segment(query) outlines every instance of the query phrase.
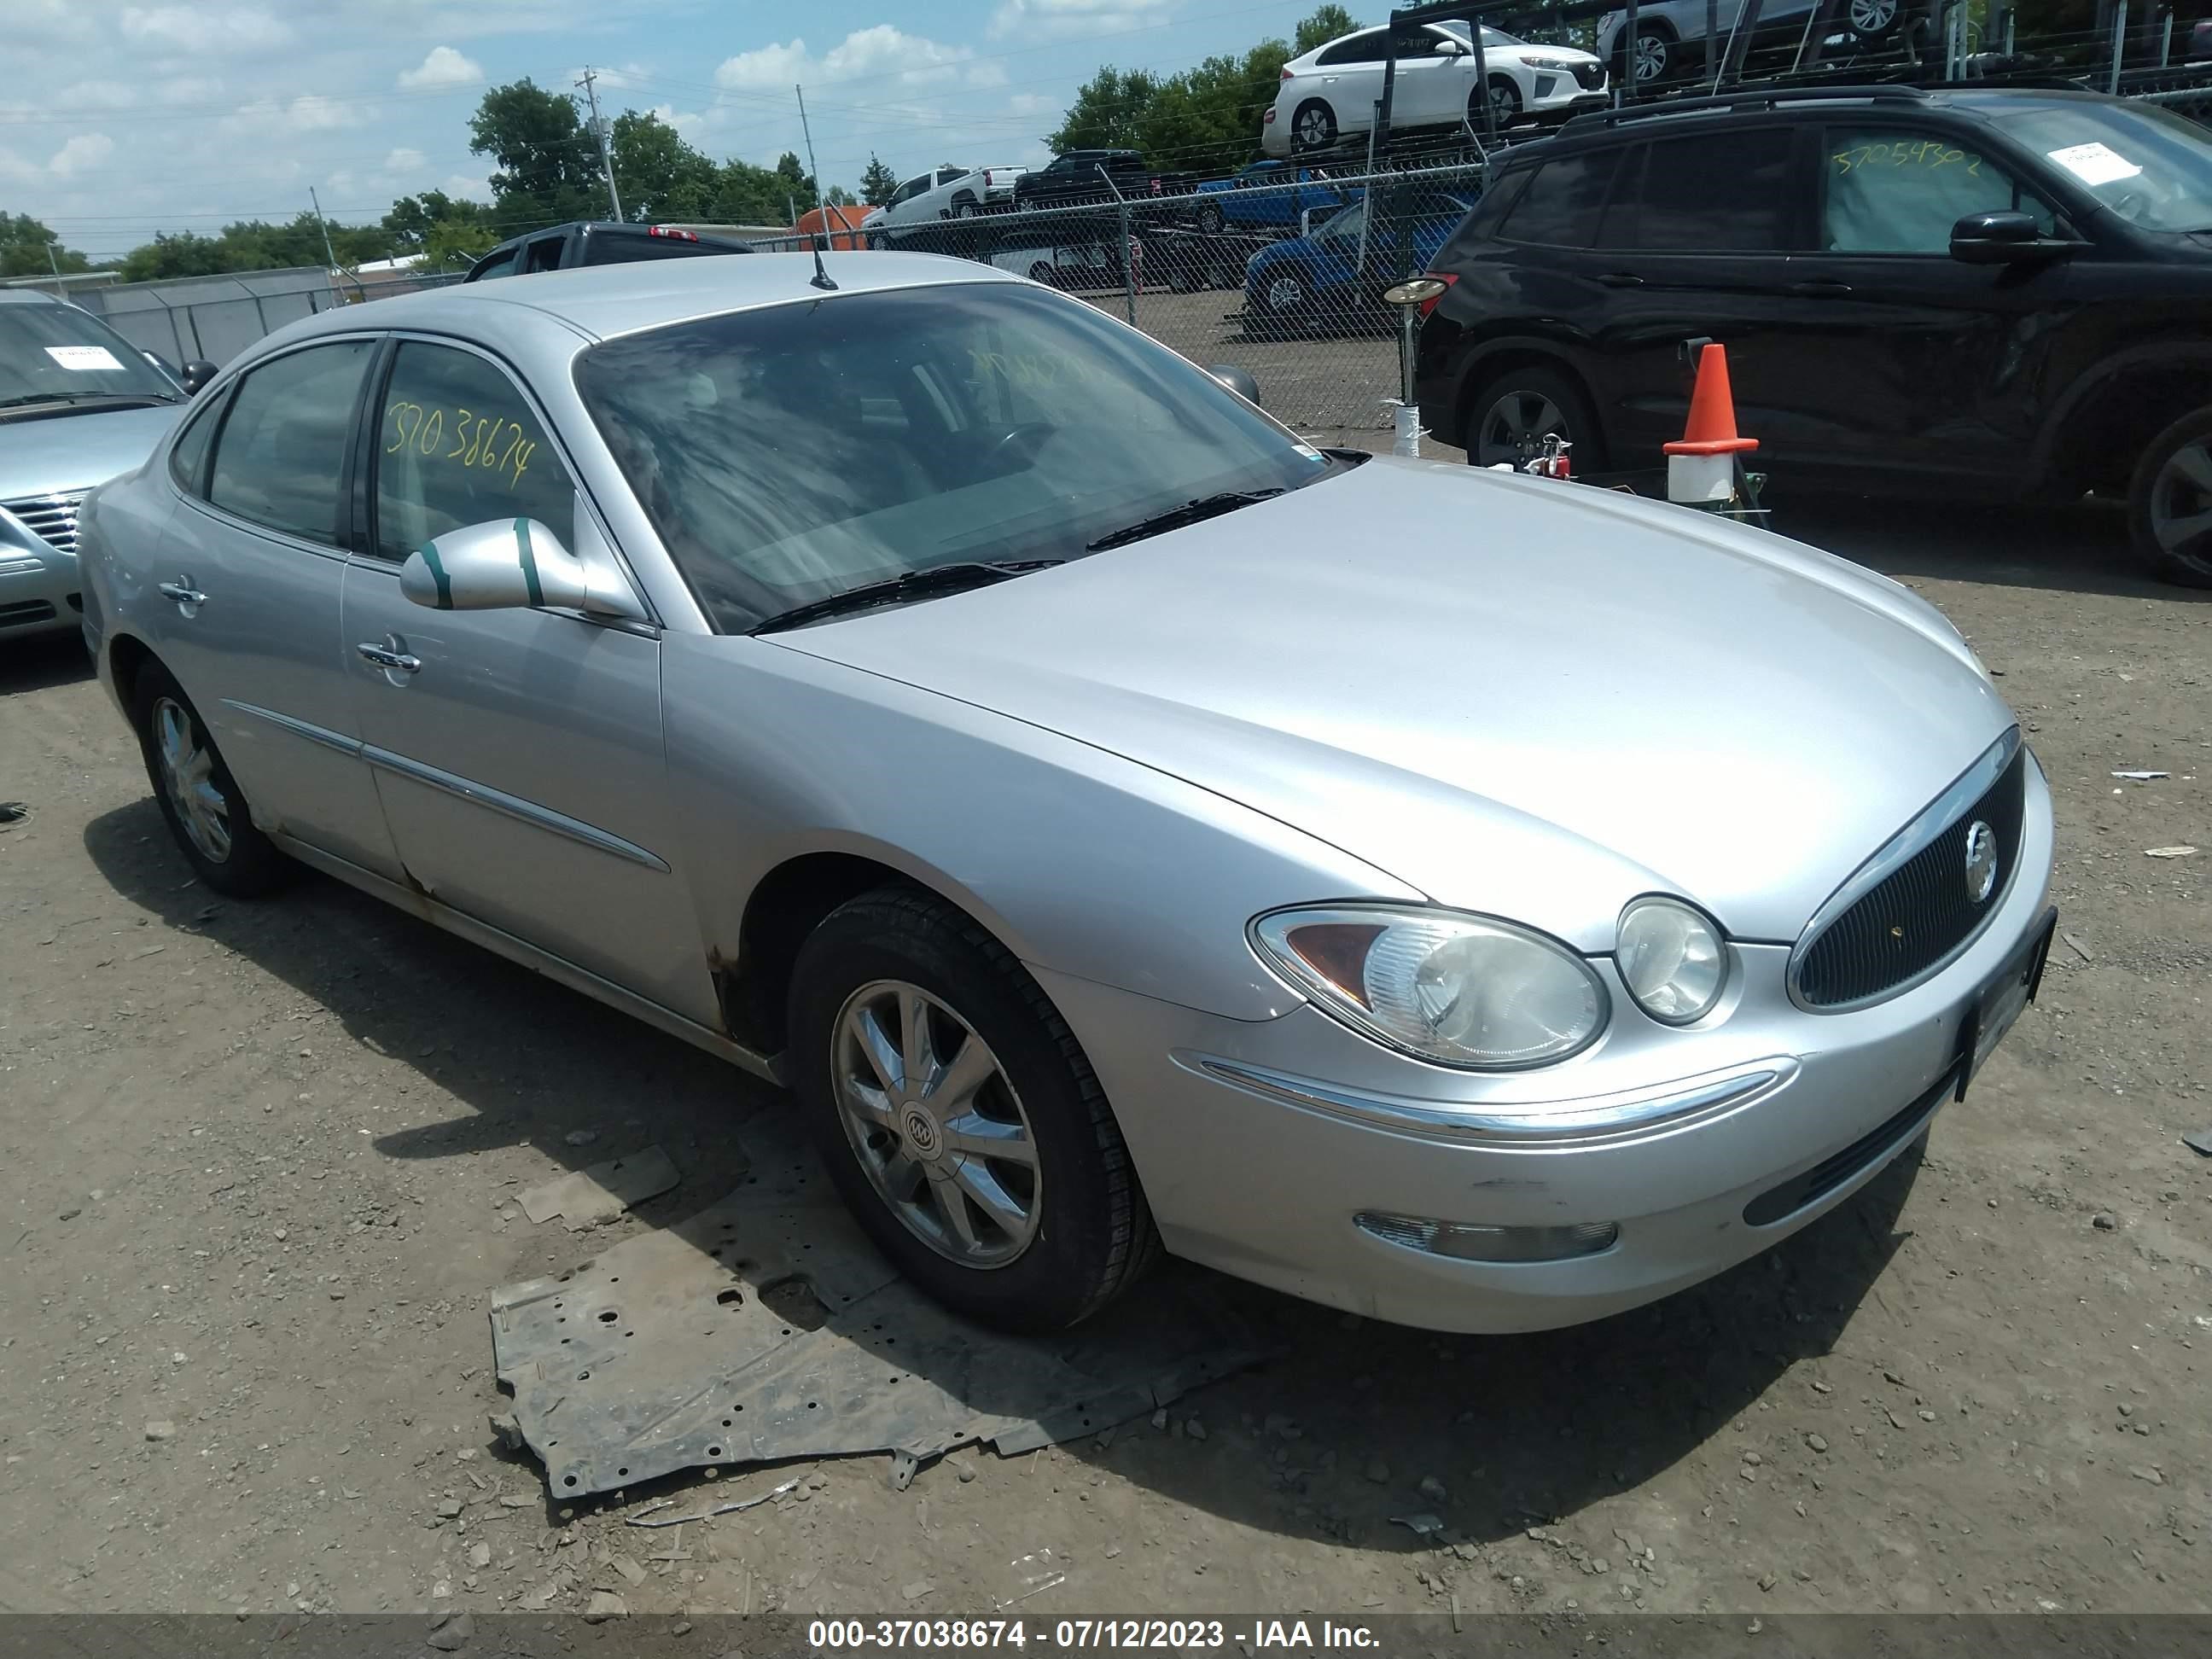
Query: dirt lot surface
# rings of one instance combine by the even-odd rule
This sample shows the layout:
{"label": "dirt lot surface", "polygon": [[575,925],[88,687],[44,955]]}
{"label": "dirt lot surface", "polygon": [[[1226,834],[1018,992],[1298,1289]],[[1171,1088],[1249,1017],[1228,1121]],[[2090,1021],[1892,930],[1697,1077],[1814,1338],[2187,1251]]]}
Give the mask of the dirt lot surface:
{"label": "dirt lot surface", "polygon": [[[537,1465],[496,1446],[486,1293],[703,1207],[738,1180],[745,1123],[781,1099],[687,1048],[327,881],[252,905],[193,887],[153,807],[133,744],[70,643],[0,659],[0,795],[32,811],[0,836],[0,1610],[582,1609],[596,1591],[641,1613],[772,1609],[977,1614],[1062,1571],[1028,1613],[1443,1609],[2205,1610],[2211,1602],[2212,1169],[2179,1139],[2212,1124],[2205,969],[2211,964],[2212,605],[2124,574],[2104,520],[1826,508],[1784,524],[1911,580],[1962,624],[2027,722],[2059,799],[2063,929],[2043,993],[1965,1102],[1938,1118],[1929,1153],[1766,1257],[1662,1305],[1577,1331],[1511,1340],[1438,1338],[1239,1291],[1286,1354],[1115,1434],[1015,1459],[966,1452],[892,1491],[883,1457],[806,1465],[807,1485],[768,1507],[676,1534],[620,1524],[643,1497],[725,1498],[763,1491],[795,1472],[738,1469],[568,1510],[547,1502]],[[588,1240],[522,1218],[513,1195],[552,1174],[655,1142],[677,1160],[683,1185]],[[1424,1540],[1389,1518],[1426,1510],[1449,1530]]]}

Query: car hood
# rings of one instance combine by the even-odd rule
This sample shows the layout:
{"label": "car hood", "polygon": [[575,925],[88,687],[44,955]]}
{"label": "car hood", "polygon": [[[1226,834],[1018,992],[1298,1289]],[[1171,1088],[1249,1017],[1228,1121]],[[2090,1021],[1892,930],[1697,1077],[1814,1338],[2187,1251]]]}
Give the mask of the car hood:
{"label": "car hood", "polygon": [[82,492],[140,465],[183,413],[185,404],[99,410],[0,422],[0,501],[52,494]]}
{"label": "car hood", "polygon": [[1448,905],[1507,914],[1593,950],[1608,950],[1620,905],[1642,891],[1672,890],[1705,906],[1738,939],[1790,940],[1839,884],[2014,723],[1963,641],[1931,606],[1887,579],[1784,538],[1621,494],[1435,463],[1379,458],[1285,497],[988,588],[772,636],[779,644],[995,710],[1189,781],[1333,844]]}

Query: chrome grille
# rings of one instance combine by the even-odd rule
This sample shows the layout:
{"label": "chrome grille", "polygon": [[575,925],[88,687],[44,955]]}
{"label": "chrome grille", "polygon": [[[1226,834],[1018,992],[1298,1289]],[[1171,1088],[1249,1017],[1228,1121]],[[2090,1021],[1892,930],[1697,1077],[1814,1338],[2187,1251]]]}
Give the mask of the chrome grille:
{"label": "chrome grille", "polygon": [[77,522],[80,507],[88,492],[81,491],[22,498],[0,502],[0,507],[15,516],[47,543],[60,551],[74,554],[77,544]]}
{"label": "chrome grille", "polygon": [[[1966,945],[1998,908],[2019,857],[2024,823],[2027,751],[2011,736],[1991,754],[2004,763],[1995,779],[1926,824],[1919,844],[1901,846],[1886,874],[1832,917],[1817,922],[1794,954],[1790,972],[1792,993],[1802,1006],[1832,1012],[1876,1001],[1928,976]],[[1997,857],[1996,886],[1977,902],[1967,879],[1968,836],[1978,821],[1989,826]]]}

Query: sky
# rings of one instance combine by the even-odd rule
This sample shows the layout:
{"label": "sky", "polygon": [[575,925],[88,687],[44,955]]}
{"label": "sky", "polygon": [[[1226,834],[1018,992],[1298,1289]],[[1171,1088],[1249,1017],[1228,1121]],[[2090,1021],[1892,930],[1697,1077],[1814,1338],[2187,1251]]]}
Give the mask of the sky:
{"label": "sky", "polygon": [[0,211],[30,214],[94,260],[122,255],[160,230],[215,232],[236,219],[290,220],[316,191],[325,214],[343,222],[374,222],[398,196],[435,189],[489,201],[489,160],[469,153],[467,121],[485,87],[526,76],[562,90],[594,67],[604,113],[652,109],[710,155],[771,164],[787,149],[805,154],[792,87],[803,83],[823,180],[855,187],[872,150],[902,177],[939,163],[1035,165],[1071,95],[1103,63],[1170,72],[1271,35],[1289,38],[1310,0],[3,0],[0,21]]}

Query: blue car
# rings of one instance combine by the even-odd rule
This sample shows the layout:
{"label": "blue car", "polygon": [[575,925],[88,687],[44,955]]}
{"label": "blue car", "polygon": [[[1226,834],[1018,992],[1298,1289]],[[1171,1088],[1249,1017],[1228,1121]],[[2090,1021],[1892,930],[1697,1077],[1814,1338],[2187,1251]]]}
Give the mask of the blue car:
{"label": "blue car", "polygon": [[[1475,190],[1444,191],[1428,189],[1403,204],[1395,219],[1387,213],[1370,227],[1368,201],[1364,198],[1342,209],[1306,235],[1277,243],[1257,252],[1246,265],[1246,324],[1279,330],[1316,325],[1378,308],[1380,293],[1403,270],[1419,273],[1434,258],[1477,200]],[[1401,234],[1411,235],[1411,260],[1401,265],[1398,246]]]}
{"label": "blue car", "polygon": [[1260,161],[1245,165],[1231,176],[1198,185],[1193,217],[1198,230],[1217,234],[1228,228],[1277,228],[1299,225],[1304,213],[1328,214],[1345,205],[1346,198],[1320,170],[1278,161]]}

